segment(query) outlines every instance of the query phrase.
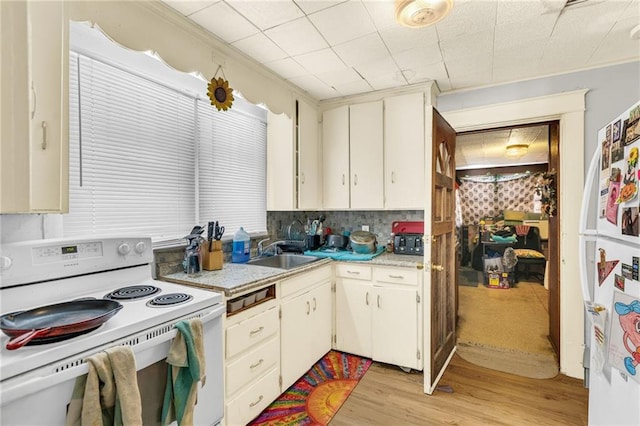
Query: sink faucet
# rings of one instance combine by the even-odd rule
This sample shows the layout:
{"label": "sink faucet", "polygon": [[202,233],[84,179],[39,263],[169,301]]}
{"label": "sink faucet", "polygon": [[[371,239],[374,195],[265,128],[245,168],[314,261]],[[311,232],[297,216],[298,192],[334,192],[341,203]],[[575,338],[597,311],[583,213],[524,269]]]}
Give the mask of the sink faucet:
{"label": "sink faucet", "polygon": [[279,240],[272,243],[267,246],[268,247],[263,248],[263,243],[270,240],[269,238],[262,240],[258,242],[257,252],[258,256],[262,256],[267,254],[270,250],[273,250],[273,255],[275,255],[279,254],[279,250],[278,246],[279,244],[283,244],[286,242],[283,240]]}

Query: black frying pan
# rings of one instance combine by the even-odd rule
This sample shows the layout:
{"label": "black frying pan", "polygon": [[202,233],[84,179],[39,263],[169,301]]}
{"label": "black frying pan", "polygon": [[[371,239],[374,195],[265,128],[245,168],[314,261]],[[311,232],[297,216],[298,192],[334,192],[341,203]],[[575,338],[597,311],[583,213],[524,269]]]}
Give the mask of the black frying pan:
{"label": "black frying pan", "polygon": [[97,327],[105,322],[117,313],[123,307],[119,302],[106,299],[84,299],[44,306],[28,310],[12,313],[0,316],[0,329],[11,338],[5,347],[9,350],[17,349],[34,340],[80,333]]}

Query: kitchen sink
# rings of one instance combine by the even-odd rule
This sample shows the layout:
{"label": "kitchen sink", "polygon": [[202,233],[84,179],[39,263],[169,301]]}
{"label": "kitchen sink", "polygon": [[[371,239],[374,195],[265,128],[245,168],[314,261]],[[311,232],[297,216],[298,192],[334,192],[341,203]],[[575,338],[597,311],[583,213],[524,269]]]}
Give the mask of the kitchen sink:
{"label": "kitchen sink", "polygon": [[273,256],[258,257],[247,262],[248,265],[252,265],[270,267],[284,269],[292,269],[307,264],[320,260],[320,257],[311,256],[295,254],[281,254]]}

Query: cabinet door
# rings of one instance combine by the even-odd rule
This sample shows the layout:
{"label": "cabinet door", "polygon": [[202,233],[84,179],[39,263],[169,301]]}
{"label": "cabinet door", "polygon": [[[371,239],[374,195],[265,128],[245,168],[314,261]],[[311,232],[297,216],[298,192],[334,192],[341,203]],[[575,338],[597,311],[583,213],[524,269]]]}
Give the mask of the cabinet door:
{"label": "cabinet door", "polygon": [[372,331],[371,322],[371,303],[373,299],[372,288],[370,281],[346,279],[338,279],[336,283],[335,303],[336,319],[336,349],[342,351],[371,358],[372,350],[371,335]]}
{"label": "cabinet door", "polygon": [[66,213],[68,208],[68,22],[65,2],[0,2],[2,23],[1,30],[3,71],[1,77],[2,93],[1,154],[2,186],[0,205],[3,213],[49,212]]}
{"label": "cabinet door", "polygon": [[411,287],[406,288],[374,285],[373,291],[372,306],[372,327],[374,331],[372,338],[372,358],[377,361],[383,362],[405,367],[419,368],[417,355],[418,351],[418,306],[416,289]]}
{"label": "cabinet door", "polygon": [[298,160],[299,164],[298,185],[298,209],[316,209],[320,207],[319,157],[318,128],[317,114],[315,108],[302,100],[298,100]]}
{"label": "cabinet door", "polygon": [[331,349],[332,325],[332,310],[331,301],[332,303],[331,283],[327,281],[312,291],[310,295],[311,307],[311,323],[308,331],[311,335],[311,340],[309,349],[310,355],[310,364],[308,368],[316,362]]}
{"label": "cabinet door", "polygon": [[425,182],[424,173],[425,137],[424,120],[424,93],[414,93],[384,99],[384,161],[385,209],[422,209],[424,205]]}
{"label": "cabinet door", "polygon": [[293,124],[292,119],[285,114],[274,114],[268,111],[267,119],[267,210],[274,211],[289,211],[294,210],[294,194],[295,184],[294,163]]}
{"label": "cabinet door", "polygon": [[309,348],[313,337],[310,330],[312,306],[309,296],[309,291],[300,295],[292,298],[282,303],[281,308],[281,362],[282,390],[285,390],[307,371],[309,367]]}
{"label": "cabinet door", "polygon": [[366,103],[350,106],[349,142],[350,148],[351,190],[351,209],[384,208],[383,151],[383,105],[382,101]]}
{"label": "cabinet door", "polygon": [[323,168],[322,183],[323,205],[324,209],[349,209],[349,203],[349,106],[343,106],[323,113],[322,131],[323,137],[323,156],[322,160]]}

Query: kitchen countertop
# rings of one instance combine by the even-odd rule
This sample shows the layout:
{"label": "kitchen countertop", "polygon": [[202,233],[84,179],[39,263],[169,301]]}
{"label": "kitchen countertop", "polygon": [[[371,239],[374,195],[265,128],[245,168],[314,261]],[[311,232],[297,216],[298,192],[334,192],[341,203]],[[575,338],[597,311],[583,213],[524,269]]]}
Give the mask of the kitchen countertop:
{"label": "kitchen countertop", "polygon": [[[330,264],[335,261],[327,258],[289,270],[268,267],[226,262],[221,270],[213,271],[203,271],[197,276],[193,277],[181,272],[158,277],[160,280],[222,292],[227,298],[231,298],[241,293],[255,289],[261,288],[280,280]],[[411,267],[420,267],[423,262],[423,256],[399,255],[388,253],[384,253],[370,260],[355,262],[354,263],[382,266]]]}

